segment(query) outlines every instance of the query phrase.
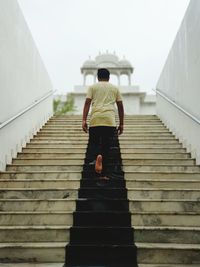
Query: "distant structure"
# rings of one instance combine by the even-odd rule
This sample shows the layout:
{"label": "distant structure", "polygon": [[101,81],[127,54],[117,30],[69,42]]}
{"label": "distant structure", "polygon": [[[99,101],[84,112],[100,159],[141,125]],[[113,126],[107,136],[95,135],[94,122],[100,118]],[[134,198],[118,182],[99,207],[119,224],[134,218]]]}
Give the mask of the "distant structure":
{"label": "distant structure", "polygon": [[[117,84],[120,89],[122,95],[125,108],[125,114],[129,115],[136,114],[156,114],[156,95],[147,95],[146,92],[142,92],[139,90],[139,86],[133,85],[132,84],[131,80],[134,69],[132,65],[129,61],[124,58],[120,60],[114,52],[113,54],[106,51],[106,53],[101,53],[93,60],[90,58],[86,60],[81,68],[81,72],[83,76],[83,85],[78,85],[74,87],[74,91],[72,95],[74,99],[74,104],[76,109],[75,114],[81,114],[82,112],[86,94],[89,84],[87,84],[87,77],[93,75],[93,83],[97,83],[97,70],[100,68],[106,68],[110,71],[111,75],[117,76]],[[127,85],[121,85],[121,76],[126,74],[127,78]]]}

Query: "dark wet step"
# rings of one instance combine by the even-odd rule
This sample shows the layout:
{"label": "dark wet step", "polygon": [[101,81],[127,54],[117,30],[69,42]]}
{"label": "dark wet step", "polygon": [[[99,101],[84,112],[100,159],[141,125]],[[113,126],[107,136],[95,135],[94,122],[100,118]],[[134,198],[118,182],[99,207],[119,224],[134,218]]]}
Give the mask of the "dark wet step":
{"label": "dark wet step", "polygon": [[126,186],[125,180],[119,179],[110,178],[109,180],[103,180],[98,178],[95,178],[91,179],[82,179],[80,182],[80,186],[81,188],[90,187],[108,187],[123,188],[127,187]]}
{"label": "dark wet step", "polygon": [[87,245],[89,246],[83,245],[84,246],[78,245],[71,245],[71,244],[66,247],[66,257],[68,261],[66,266],[90,266],[97,267],[95,266],[115,267],[118,265],[117,264],[125,267],[127,266],[136,267],[137,265],[136,260],[137,250],[135,246],[133,245]]}
{"label": "dark wet step", "polygon": [[127,227],[131,227],[131,213],[127,212],[117,211],[97,211],[99,212],[93,211],[89,211],[79,212],[75,211],[73,215],[74,222],[74,226],[85,226],[89,227],[89,226],[93,227],[94,226],[99,227],[110,226]]}
{"label": "dark wet step", "polygon": [[[122,171],[122,167],[121,164],[117,163],[119,164],[107,164],[106,167],[107,170],[112,173],[113,172],[118,172]],[[92,165],[87,164],[86,166],[84,163],[83,167],[83,171],[87,171],[86,172],[90,171],[94,171],[94,169],[95,165],[93,164],[94,165],[90,164]]]}
{"label": "dark wet step", "polygon": [[[107,172],[106,176],[107,176],[111,179],[122,179],[123,181],[124,177],[124,172],[120,169],[116,171],[114,170],[110,170],[110,168]],[[89,170],[83,170],[82,173],[82,179],[94,179],[98,178],[99,175],[96,174],[94,170],[94,166],[92,170],[92,168]]]}
{"label": "dark wet step", "polygon": [[127,189],[125,188],[108,188],[102,187],[96,188],[89,187],[91,188],[80,188],[79,190],[78,197],[81,198],[88,198],[111,199],[115,198],[122,199],[127,199]]}
{"label": "dark wet step", "polygon": [[102,244],[106,245],[110,244],[111,245],[129,245],[133,244],[133,229],[128,227],[100,227],[102,228],[94,227],[74,227],[70,229],[70,244],[75,245],[102,245]]}
{"label": "dark wet step", "polygon": [[112,199],[108,200],[109,199],[104,200],[94,199],[78,199],[76,202],[76,211],[112,211],[110,210],[117,211],[129,211],[129,201],[127,200]]}

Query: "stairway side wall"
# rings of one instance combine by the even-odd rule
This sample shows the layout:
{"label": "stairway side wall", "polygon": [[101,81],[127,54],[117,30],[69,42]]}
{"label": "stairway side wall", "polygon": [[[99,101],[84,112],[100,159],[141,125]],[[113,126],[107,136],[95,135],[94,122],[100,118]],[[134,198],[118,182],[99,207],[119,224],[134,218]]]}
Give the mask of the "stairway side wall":
{"label": "stairway side wall", "polygon": [[[16,0],[1,0],[0,3],[0,85],[0,123],[2,123],[14,116],[44,96],[52,90],[52,85],[49,77],[30,32],[19,6]],[[52,97],[50,97],[0,130],[0,170],[4,170],[6,163],[10,163],[12,157],[15,156],[22,146],[42,124],[48,118],[52,115]]]}
{"label": "stairway side wall", "polygon": [[[200,15],[200,1],[191,0],[181,25],[167,59],[157,84],[157,89],[164,93],[167,96],[188,112],[200,120],[200,106],[199,102],[200,96],[200,77],[199,73],[200,67]],[[197,163],[200,164],[200,144],[199,140],[200,132],[200,125],[191,119],[161,97],[162,96],[157,95],[157,114],[163,121],[176,135],[187,148],[197,159]]]}

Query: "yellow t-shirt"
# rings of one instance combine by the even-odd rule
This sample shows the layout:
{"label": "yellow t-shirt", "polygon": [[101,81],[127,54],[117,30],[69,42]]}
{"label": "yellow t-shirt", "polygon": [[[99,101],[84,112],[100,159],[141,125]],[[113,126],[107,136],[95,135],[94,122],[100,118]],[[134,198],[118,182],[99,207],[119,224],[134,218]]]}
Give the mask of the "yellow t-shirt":
{"label": "yellow t-shirt", "polygon": [[122,101],[122,98],[119,89],[115,86],[108,82],[104,81],[103,82],[99,82],[89,87],[88,90],[86,98],[88,98],[92,99],[92,108],[90,120],[90,127],[99,126],[116,126],[115,115],[115,103],[118,101]]}

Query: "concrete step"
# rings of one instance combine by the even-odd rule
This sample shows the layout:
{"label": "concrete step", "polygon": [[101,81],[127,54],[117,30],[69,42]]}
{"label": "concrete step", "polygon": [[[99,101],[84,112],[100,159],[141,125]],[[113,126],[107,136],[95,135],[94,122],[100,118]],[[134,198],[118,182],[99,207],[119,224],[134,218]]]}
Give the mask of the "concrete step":
{"label": "concrete step", "polygon": [[170,226],[195,227],[199,227],[200,214],[197,214],[197,212],[182,212],[184,213],[178,212],[138,212],[134,212],[131,217],[133,226],[137,225],[140,226]]}
{"label": "concrete step", "polygon": [[129,210],[132,212],[141,212],[139,211],[148,212],[183,212],[181,213],[188,212],[196,212],[198,213],[200,209],[200,201],[195,199],[196,200],[178,199],[162,199],[162,201],[159,199],[141,199],[137,200],[129,200]]}
{"label": "concrete step", "polygon": [[143,188],[141,187],[148,188],[179,188],[179,189],[183,188],[187,189],[188,188],[195,189],[200,188],[200,182],[199,178],[197,179],[193,179],[189,181],[188,180],[179,178],[178,180],[177,178],[171,179],[159,179],[153,178],[143,179],[137,178],[139,179],[132,178],[134,179],[127,179],[126,182],[126,187],[129,188]]}
{"label": "concrete step", "polygon": [[[52,146],[49,148],[36,147],[31,145],[33,147],[27,147],[22,149],[22,152],[33,153],[48,153],[48,154],[52,153],[56,153],[77,154],[81,153],[81,154],[85,155],[86,149],[87,148],[78,148],[74,147],[62,148],[57,148],[53,146]],[[157,153],[155,154],[163,153],[167,153],[171,154],[176,153],[186,154],[186,149],[184,148],[130,148],[126,147],[128,148],[120,148],[120,151],[123,155],[131,153],[134,154],[141,153],[146,154]]]}
{"label": "concrete step", "polygon": [[180,264],[180,267],[182,267],[186,264],[196,264],[200,264],[200,245],[198,244],[179,244],[173,243],[175,244],[167,243],[138,243],[140,242],[136,243],[137,249],[137,259],[140,264],[144,263],[153,264],[153,266],[155,266],[154,264],[158,264],[158,267],[160,267],[160,264],[168,264],[167,267],[171,267],[171,264]]}
{"label": "concrete step", "polygon": [[44,225],[42,226],[49,225],[55,226],[60,225],[67,225],[72,226],[73,222],[73,213],[71,212],[47,212],[49,211],[41,212],[30,212],[32,211],[24,212],[14,212],[10,211],[12,212],[0,212],[0,225],[15,226],[20,226],[18,225],[25,226],[31,226]]}
{"label": "concrete step", "polygon": [[[31,262],[40,263],[45,263],[61,262],[63,263],[65,259],[65,250],[66,242],[47,242],[49,243],[41,242],[35,242],[31,243],[27,242],[21,243],[15,242],[13,243],[0,243],[0,258],[1,258],[3,262],[16,262],[14,263],[21,262],[26,262],[26,264]],[[28,265],[25,266],[28,267]]]}
{"label": "concrete step", "polygon": [[17,165],[11,164],[13,165],[7,165],[6,170],[8,171],[23,172],[34,172],[52,171],[56,172],[57,171],[70,171],[75,172],[73,171],[79,172],[77,171],[81,172],[83,168],[83,166],[79,165],[43,165]]}
{"label": "concrete step", "polygon": [[[71,159],[84,160],[85,158],[85,154],[83,153],[52,153],[30,153],[25,152],[21,153],[18,153],[17,158],[18,159],[56,159],[60,158],[67,159]],[[177,155],[177,157],[179,156],[181,158],[189,158],[189,156],[180,153],[180,154]],[[176,157],[176,153],[175,156]]]}
{"label": "concrete step", "polygon": [[164,166],[158,165],[127,165],[122,167],[125,172],[137,171],[138,172],[180,172],[184,173],[183,172],[187,173],[200,172],[200,167],[198,166],[184,166],[162,165]]}
{"label": "concrete step", "polygon": [[[38,226],[0,226],[0,235],[1,243],[4,242],[26,242],[28,238],[29,242],[53,242],[70,242],[70,226],[53,226],[49,225],[45,226],[40,225]],[[141,226],[134,226],[134,242],[159,243],[176,243],[183,244],[189,242],[192,244],[199,244],[200,238],[200,227],[175,227]]]}
{"label": "concrete step", "polygon": [[14,198],[16,199],[0,199],[0,211],[4,212],[9,211],[16,211],[21,212],[19,211],[28,212],[34,211],[43,212],[47,212],[45,211],[54,212],[60,212],[64,211],[69,212],[74,212],[76,208],[76,199],[69,198],[65,199],[20,199]]}
{"label": "concrete step", "polygon": [[128,180],[134,179],[137,178],[137,180],[142,179],[158,179],[165,180],[163,179],[172,180],[186,180],[187,182],[193,179],[200,179],[200,172],[193,172],[189,173],[181,172],[159,172],[141,171],[142,172],[136,171],[125,172],[125,179]]}
{"label": "concrete step", "polygon": [[[174,136],[168,135],[170,136],[165,136],[147,135],[141,136],[138,135],[132,136],[127,135],[119,138],[120,142],[123,141],[127,141],[131,142],[135,140],[145,140],[149,141],[158,140],[171,141],[177,141],[178,143],[178,139],[175,139]],[[88,141],[88,135],[82,136],[78,135],[80,136],[61,135],[57,136],[59,135],[41,134],[36,134],[38,135],[33,137],[35,138],[30,140],[70,140],[72,141],[77,140],[84,141],[84,142]]]}
{"label": "concrete step", "polygon": [[129,200],[142,199],[155,199],[159,200],[168,199],[185,199],[199,200],[200,189],[194,189],[186,188],[188,189],[180,188],[182,189],[166,188],[128,188],[128,198]]}
{"label": "concrete step", "polygon": [[161,165],[159,166],[166,165],[182,165],[186,166],[191,165],[195,165],[195,160],[193,159],[162,159],[164,158],[156,159],[149,159],[140,158],[136,159],[123,159],[122,162],[123,166],[130,165]]}
{"label": "concrete step", "polygon": [[[65,148],[70,149],[74,147],[76,149],[80,148],[82,149],[84,148],[86,152],[87,145],[86,143],[84,144],[79,144],[74,142],[74,145],[73,143],[69,143],[59,142],[60,143],[50,142],[36,142],[32,143],[29,143],[25,146],[28,148]],[[148,144],[142,143],[144,144],[139,144],[137,141],[136,143],[126,144],[120,144],[121,151],[123,149],[129,148],[134,148],[151,149],[149,148],[158,149],[173,149],[182,148],[182,144],[176,143],[178,144],[168,144],[164,143],[154,144],[155,143]]]}
{"label": "concrete step", "polygon": [[[45,175],[34,175],[34,178],[29,178],[29,174],[26,174],[26,178],[19,178],[23,175],[16,174],[15,179],[12,178],[12,174],[3,175],[3,173],[0,177],[0,188],[58,188],[62,187],[70,189],[79,189],[80,185],[80,177],[71,179],[67,178],[63,179],[58,178],[52,179],[54,178],[35,178]],[[200,182],[199,178],[197,179],[193,179],[189,181],[185,179],[147,179],[136,179],[132,179],[126,180],[126,188],[169,188],[188,189],[186,188],[195,189],[200,188]],[[1,178],[5,176],[7,178]]]}
{"label": "concrete step", "polygon": [[78,197],[78,189],[58,188],[12,188],[0,188],[0,199],[39,199],[43,200],[50,199],[66,199],[73,198],[77,199]]}
{"label": "concrete step", "polygon": [[[182,165],[186,166],[195,165],[195,160],[193,159],[151,159],[137,158],[133,158],[131,159],[123,159],[122,162],[123,166],[130,165],[143,165],[141,164],[148,165]],[[16,165],[35,165],[39,164],[44,165],[81,165],[85,164],[83,159],[78,159],[58,158],[40,159],[32,158],[28,158],[26,159],[14,159],[13,158],[12,163]]]}
{"label": "concrete step", "polygon": [[[44,165],[69,165],[82,165],[84,164],[84,160],[82,159],[70,159],[66,158],[62,159],[63,158],[45,159],[40,159],[30,158],[28,159],[13,159],[12,162],[13,164],[20,165],[35,165],[39,164]],[[188,158],[188,166],[190,161]],[[183,161],[187,161],[183,159]]]}
{"label": "concrete step", "polygon": [[[76,133],[64,131],[60,130],[61,131],[50,131],[44,129],[40,131],[34,136],[53,136],[60,137],[58,136],[71,137],[81,137],[88,138],[88,134],[83,133],[85,132],[80,133]],[[175,137],[172,133],[168,132],[162,132],[159,134],[152,132],[153,133],[144,132],[141,134],[140,134],[133,132],[130,135],[127,131],[120,136],[120,138],[124,138],[145,137],[160,137],[165,138],[163,137],[171,138],[175,138]]]}
{"label": "concrete step", "polygon": [[[140,172],[184,172],[189,173],[198,172],[200,171],[200,167],[198,166],[191,166],[171,165],[162,165],[164,166],[158,165],[127,165],[122,167],[125,172],[133,172],[131,171]],[[48,164],[42,165],[43,164],[30,165],[14,164],[10,165],[8,164],[6,168],[7,171],[27,172],[50,171],[55,171],[53,172],[60,171],[77,171],[81,172],[84,166],[80,165],[68,165],[64,164],[54,165],[46,165]],[[111,169],[115,170],[117,166],[111,165]]]}
{"label": "concrete step", "polygon": [[[179,148],[181,145],[178,141],[174,139],[164,140],[145,140],[139,139],[141,140],[132,139],[134,140],[120,140],[120,147],[123,147],[123,145],[136,144],[141,144],[141,145],[145,144],[149,145],[153,144],[158,145],[178,145]],[[59,139],[41,139],[37,138],[39,139],[31,139],[30,142],[32,144],[70,144],[74,145],[73,144],[77,145],[78,144],[83,145],[87,145],[87,141],[85,140],[75,140],[63,139],[65,140]]]}
{"label": "concrete step", "polygon": [[62,188],[62,187],[70,189],[79,189],[80,185],[80,180],[78,179],[69,180],[69,179],[27,179],[29,178],[23,179],[2,179],[1,177],[0,182],[0,188],[41,188],[39,189],[46,188]]}
{"label": "concrete step", "polygon": [[42,172],[43,171],[33,172],[13,172],[8,171],[4,172],[0,172],[0,178],[3,179],[34,179],[32,180],[39,179],[63,179],[67,180],[76,179],[80,180],[82,176],[81,172],[75,171],[58,171],[54,172],[50,171],[46,171]]}
{"label": "concrete step", "polygon": [[[139,158],[148,159],[161,159],[159,158],[166,159],[188,159],[190,158],[190,154],[188,153],[122,153],[121,155],[123,159],[135,159]],[[83,159],[85,158],[85,154],[81,153],[53,153],[55,152],[49,153],[36,153],[25,152],[21,153],[18,153],[17,158],[18,159],[26,159],[30,158],[34,159],[53,159],[57,158],[76,159]]]}
{"label": "concrete step", "polygon": [[70,238],[70,226],[63,225],[57,226],[48,225],[42,226],[44,225],[32,226],[24,226],[18,225],[20,226],[0,226],[0,237],[1,243],[4,242],[4,243],[11,242],[15,243],[18,242],[27,242],[28,239],[30,243],[34,242],[69,242]]}
{"label": "concrete step", "polygon": [[[136,242],[137,250],[137,260],[141,263],[138,267],[181,267],[190,267],[199,266],[200,258],[200,245],[196,244],[182,244],[152,243],[148,243]],[[29,262],[34,260],[34,262],[53,262],[57,261],[58,262],[64,262],[65,248],[66,242],[42,242],[26,243],[28,242],[20,243],[17,242],[13,243],[0,243],[0,257],[6,259],[7,262]],[[152,265],[143,264],[146,262],[152,263]],[[49,263],[48,263],[46,266],[53,266]],[[198,264],[190,265],[193,262]],[[45,265],[40,265],[40,267],[44,267]],[[9,253],[12,249],[12,254]],[[93,249],[87,248],[91,251]],[[30,265],[23,265],[27,267]],[[41,255],[41,249],[43,253]],[[165,265],[159,265],[163,263]],[[189,265],[184,265],[188,263]],[[180,264],[179,266],[176,264]]]}

